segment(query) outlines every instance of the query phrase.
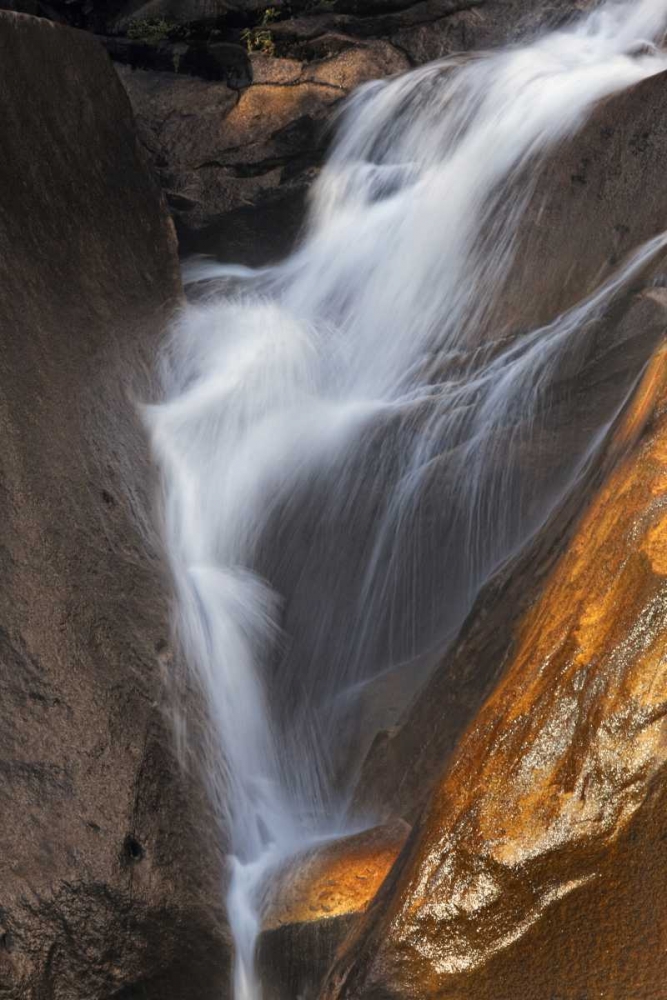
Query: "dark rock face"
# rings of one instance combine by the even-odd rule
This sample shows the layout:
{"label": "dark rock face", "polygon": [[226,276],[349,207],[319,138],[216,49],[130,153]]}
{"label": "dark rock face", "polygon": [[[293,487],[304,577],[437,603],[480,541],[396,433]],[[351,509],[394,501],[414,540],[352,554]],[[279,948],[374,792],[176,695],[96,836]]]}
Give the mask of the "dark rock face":
{"label": "dark rock face", "polygon": [[4,285],[0,303],[0,423],[3,445],[0,456],[0,830],[0,991],[3,1000],[136,998],[220,997],[226,964],[225,929],[218,907],[220,861],[197,828],[204,809],[197,781],[185,778],[173,758],[162,676],[172,670],[164,573],[148,527],[151,485],[135,403],[150,396],[146,376],[164,324],[180,297],[174,237],[158,191],[141,158],[129,104],[103,49],[85,34],[21,15],[0,14],[0,128],[4,142],[0,166],[0,257]]}
{"label": "dark rock face", "polygon": [[262,10],[261,0],[257,0],[253,3],[235,2],[228,0],[147,0],[133,0],[122,4],[118,17],[109,25],[121,30],[134,21],[162,18],[178,24],[192,24],[203,25],[214,24],[226,18],[230,13],[257,10]]}
{"label": "dark rock face", "polygon": [[108,22],[118,16],[124,4],[124,0],[4,0],[0,4],[0,8],[42,17],[93,31],[102,31]]}
{"label": "dark rock face", "polygon": [[[662,186],[662,165],[667,154],[667,118],[664,112],[667,75],[661,74],[602,104],[583,129],[548,161],[523,228],[522,242],[504,294],[506,327],[521,330],[549,320],[594,289],[635,248],[667,228],[667,205]],[[489,585],[481,596],[459,642],[453,647],[396,728],[379,735],[367,759],[356,796],[357,807],[382,818],[398,814],[412,818],[427,799],[429,791],[461,735],[492,688],[507,652],[513,620],[536,594],[555,554],[561,551],[567,527],[599,481],[600,469],[592,469],[571,498],[541,533],[527,554]],[[575,379],[562,367],[562,396],[550,419],[556,434],[539,433],[527,456],[524,473],[537,483],[536,468],[556,468],[557,454],[547,459],[556,440],[558,454],[566,450],[591,420],[608,420],[637,377],[663,331],[662,318],[642,302],[623,297],[586,337],[586,354],[578,359],[582,366]],[[665,264],[657,262],[640,282],[648,285]],[[589,164],[585,191],[578,178],[582,161]],[[531,454],[540,457],[531,467]]]}
{"label": "dark rock face", "polygon": [[601,103],[580,133],[561,150],[550,156],[525,221],[516,262],[504,294],[506,301],[504,324],[511,328],[542,325],[592,292],[635,248],[667,229],[667,201],[659,179],[667,147],[667,117],[663,108],[667,91],[667,74],[660,74]]}

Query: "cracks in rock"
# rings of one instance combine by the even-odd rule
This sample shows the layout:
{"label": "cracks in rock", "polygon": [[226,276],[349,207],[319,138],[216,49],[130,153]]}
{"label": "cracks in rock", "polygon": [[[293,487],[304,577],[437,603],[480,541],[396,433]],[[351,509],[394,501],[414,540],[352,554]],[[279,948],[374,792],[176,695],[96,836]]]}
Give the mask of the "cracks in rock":
{"label": "cracks in rock", "polygon": [[[385,38],[402,29],[417,27],[445,19],[483,5],[487,0],[455,0],[451,2],[440,3],[436,0],[421,0],[400,10],[380,11],[367,16],[357,16],[347,13],[324,15],[311,19],[306,16],[277,22],[273,27],[273,32],[279,47],[282,40],[288,47],[290,42],[315,43],[333,31],[341,31],[348,34],[352,39],[375,38]],[[309,21],[313,30],[309,32]]]}
{"label": "cracks in rock", "polygon": [[247,163],[235,163],[229,164],[214,160],[205,161],[194,168],[196,172],[205,169],[220,169],[225,171],[232,177],[240,179],[250,179],[267,175],[274,170],[297,166],[299,169],[306,170],[318,165],[321,160],[316,149],[311,155],[299,153],[292,156],[272,157],[255,164]]}
{"label": "cracks in rock", "polygon": [[[316,79],[299,77],[298,79],[292,81],[280,82],[253,83],[248,89],[249,90],[253,87],[257,88],[266,87],[285,89],[295,89],[307,85],[313,87],[331,90],[341,93],[346,94],[349,90],[342,85]],[[320,62],[326,62],[330,60],[317,60]]]}

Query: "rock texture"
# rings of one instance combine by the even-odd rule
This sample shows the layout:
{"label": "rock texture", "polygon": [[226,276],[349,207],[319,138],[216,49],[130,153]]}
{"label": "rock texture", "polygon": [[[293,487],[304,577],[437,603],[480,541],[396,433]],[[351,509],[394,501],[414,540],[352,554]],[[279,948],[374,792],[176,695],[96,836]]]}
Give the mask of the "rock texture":
{"label": "rock texture", "polygon": [[342,940],[358,920],[378,890],[404,845],[409,832],[408,825],[399,820],[386,825],[328,843],[294,859],[279,873],[269,888],[269,893],[258,950],[258,966],[267,1000],[277,1000],[297,996],[305,1000],[314,1000]]}
{"label": "rock texture", "polygon": [[525,37],[546,25],[558,24],[591,5],[592,0],[541,0],[536,5],[520,0],[327,0],[134,0],[5,0],[0,6],[57,19],[98,33],[119,67],[154,166],[167,195],[184,252],[211,252],[226,260],[260,265],[285,255],[298,238],[306,213],[306,192],[325,154],[337,103],[364,81],[384,77],[456,52],[488,47]]}
{"label": "rock texture", "polygon": [[224,923],[217,910],[219,861],[197,828],[203,808],[197,782],[183,777],[173,757],[163,698],[163,671],[171,668],[165,580],[146,520],[151,488],[135,403],[150,394],[146,375],[165,321],[181,296],[174,237],[157,188],[140,156],[129,103],[102,48],[86,35],[29,17],[0,13],[0,217],[0,255],[3,289],[0,299],[0,566],[3,584],[0,599],[0,996],[4,1000],[220,997],[226,962]]}
{"label": "rock texture", "polygon": [[[401,857],[339,958],[324,994],[325,998],[498,1000],[600,997],[650,999],[662,996],[667,972],[667,861],[664,832],[667,798],[667,559],[667,351],[663,345],[656,353],[618,435],[626,443],[646,424],[638,444],[600,489],[540,597],[515,629],[515,649],[501,680],[463,738]],[[658,288],[649,295],[667,330],[667,293]]]}
{"label": "rock texture", "polygon": [[[170,29],[161,40],[111,37],[105,42],[121,66],[121,75],[131,97],[145,141],[169,200],[184,251],[210,252],[228,260],[260,265],[283,255],[293,246],[303,224],[307,190],[324,156],[337,103],[363,82],[406,71],[409,67],[456,52],[495,45],[529,35],[539,27],[570,17],[589,5],[583,0],[528,5],[522,0],[431,0],[417,3],[389,0],[361,4],[340,0],[320,3],[230,4],[227,15],[212,28],[211,3],[185,3],[177,9],[167,0],[156,0],[141,7],[132,4],[112,27],[123,32],[160,16]],[[209,82],[193,84],[187,74],[204,77]],[[265,24],[267,8],[274,13]]]}
{"label": "rock texture", "polygon": [[207,81],[174,74],[120,67],[121,77],[131,97],[144,142],[149,150],[174,213],[183,250],[214,251],[221,257],[259,265],[288,251],[303,224],[306,191],[324,152],[326,127],[334,105],[354,87],[370,79],[409,68],[406,58],[385,42],[372,41],[360,48],[309,64],[293,59],[278,59],[254,53],[249,62],[252,84],[239,90],[221,81]]}
{"label": "rock texture", "polygon": [[[661,179],[667,147],[667,118],[664,112],[667,75],[662,74],[602,104],[581,132],[547,161],[522,230],[522,244],[502,297],[506,330],[517,332],[548,320],[569,307],[614,271],[631,250],[667,229],[667,206]],[[557,512],[519,563],[503,571],[480,597],[460,642],[444,658],[426,687],[395,728],[378,736],[366,763],[356,795],[357,807],[383,818],[397,814],[411,818],[428,797],[430,788],[461,734],[487,696],[508,645],[512,621],[534,597],[577,512],[600,480],[602,466],[591,468],[564,507]],[[578,436],[611,419],[619,402],[631,388],[662,332],[662,317],[643,299],[635,302],[624,293],[579,341],[580,351],[573,371],[561,367],[559,388],[552,400],[547,425],[535,436],[521,464],[522,474],[531,478],[536,496],[546,496],[549,478],[557,471],[559,456],[578,446]],[[657,259],[633,286],[630,293],[664,275],[664,259]],[[580,183],[581,165],[586,164],[587,184]]]}
{"label": "rock texture", "polygon": [[667,116],[664,109],[667,92],[667,74],[659,74],[602,102],[581,131],[548,157],[522,228],[517,259],[502,297],[506,300],[504,322],[506,328],[524,329],[546,323],[596,289],[632,251],[667,228],[667,202],[659,177],[667,146]]}

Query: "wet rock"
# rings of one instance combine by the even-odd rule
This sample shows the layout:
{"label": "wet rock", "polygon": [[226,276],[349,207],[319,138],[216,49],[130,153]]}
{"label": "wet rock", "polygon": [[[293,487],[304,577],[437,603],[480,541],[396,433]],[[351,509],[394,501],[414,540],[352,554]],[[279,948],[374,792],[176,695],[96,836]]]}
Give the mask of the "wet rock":
{"label": "wet rock", "polygon": [[272,60],[257,54],[251,59],[252,72],[258,75],[257,81],[237,95],[225,84],[196,81],[179,75],[154,73],[120,67],[119,71],[133,103],[140,130],[168,196],[184,249],[214,250],[222,257],[257,265],[288,250],[302,223],[305,194],[325,147],[327,122],[332,108],[349,90],[366,80],[408,67],[405,58],[385,43],[379,42],[306,65],[296,60]]}
{"label": "wet rock", "polygon": [[404,845],[409,832],[408,825],[401,820],[329,843],[291,861],[272,883],[258,949],[258,966],[268,1000],[282,1000],[287,997],[315,998],[339,945],[373,898]]}
{"label": "wet rock", "polygon": [[550,3],[527,4],[521,0],[507,0],[503,3],[487,2],[479,6],[473,5],[444,17],[433,17],[425,22],[399,26],[390,36],[392,43],[405,52],[416,66],[459,52],[485,49],[531,37],[540,30],[561,25],[592,6],[592,0],[556,0]]}
{"label": "wet rock", "polygon": [[[162,17],[167,25],[189,24],[189,38],[201,36],[195,44],[177,31],[158,43],[117,37],[104,40],[114,59],[140,69],[162,73],[193,74],[222,81],[242,92],[237,118],[247,109],[253,120],[252,135],[239,136],[235,120],[220,122],[210,139],[215,154],[205,161],[192,161],[185,170],[178,137],[213,126],[206,109],[201,116],[196,105],[175,97],[179,85],[162,84],[176,100],[170,114],[164,98],[154,107],[157,85],[121,70],[137,116],[152,133],[149,145],[160,147],[159,177],[168,192],[184,251],[212,252],[225,259],[260,265],[281,256],[292,247],[303,225],[307,190],[323,160],[337,103],[362,82],[402,72],[412,66],[459,51],[490,46],[529,35],[540,26],[566,18],[587,6],[587,0],[554,2],[527,6],[523,0],[507,3],[472,0],[432,0],[415,3],[299,3],[270,5],[277,19],[262,25],[266,4],[229,4],[226,18],[216,22],[215,35],[209,30],[217,5],[187,3],[176,9],[165,0],[125,10],[114,30],[126,31],[131,19]],[[262,44],[252,32],[261,31],[267,51],[242,52],[241,46],[259,50]],[[226,154],[233,136],[238,140],[232,163]],[[281,93],[255,89],[268,87],[282,88]],[[166,111],[170,120],[163,130]]]}
{"label": "wet rock", "polygon": [[637,247],[667,229],[667,203],[659,176],[667,149],[667,116],[664,109],[667,92],[667,73],[660,74],[602,102],[579,133],[548,157],[524,223],[517,258],[504,292],[505,315],[500,321],[508,328],[524,328],[548,322],[592,292]]}
{"label": "wet rock", "polygon": [[[664,505],[667,476],[667,351],[663,344],[655,354],[615,439],[620,446],[636,443],[599,490],[536,602],[513,627],[513,648],[501,678],[460,741],[406,847],[368,911],[347,940],[323,995],[327,998],[455,998],[459,1000],[542,1000],[546,994],[569,1000],[586,996],[653,998],[662,995],[667,969],[665,946],[667,870],[663,829],[667,796],[667,677],[666,673],[667,529]],[[647,296],[667,324],[667,294],[657,288]]]}
{"label": "wet rock", "polygon": [[[513,645],[513,628],[540,590],[544,581],[570,537],[580,513],[628,443],[614,436],[619,402],[632,392],[645,364],[665,333],[665,313],[650,293],[624,298],[597,322],[586,352],[587,359],[575,376],[563,372],[560,399],[554,398],[548,421],[513,461],[514,474],[531,478],[537,498],[548,495],[548,476],[558,474],[559,460],[588,440],[595,427],[613,426],[606,447],[596,461],[590,464],[561,504],[525,548],[482,589],[459,635],[437,665],[425,664],[431,670],[420,692],[397,722],[391,722],[392,692],[373,688],[360,728],[362,733],[377,732],[364,764],[354,796],[353,811],[358,817],[384,819],[401,814],[411,821],[419,814],[461,736],[493,689]],[[434,482],[440,487],[446,482],[447,455]],[[388,715],[391,727],[377,731],[377,720]]]}
{"label": "wet rock", "polygon": [[142,998],[221,997],[228,959],[225,924],[218,907],[220,858],[198,828],[205,820],[202,791],[196,778],[184,775],[174,758],[164,673],[178,674],[178,661],[169,644],[167,583],[150,525],[151,482],[136,401],[150,399],[149,371],[165,323],[181,296],[174,235],[158,190],[140,155],[129,103],[103,49],[87,35],[24,15],[0,14],[0,187],[2,294],[0,301],[0,431],[3,442],[0,464],[0,871],[0,994],[4,1000]]}
{"label": "wet rock", "polygon": [[[580,133],[548,161],[523,227],[517,259],[501,299],[506,330],[520,331],[550,320],[592,290],[619,265],[631,250],[667,228],[667,206],[662,187],[662,166],[667,150],[667,119],[663,111],[667,77],[663,74],[603,103]],[[565,508],[545,528],[515,575],[504,573],[480,596],[470,633],[447,655],[399,724],[378,736],[363,771],[355,801],[379,816],[414,815],[459,736],[488,693],[507,645],[507,627],[514,614],[535,594],[549,561],[562,545],[564,526],[585,501],[594,480],[584,479]],[[536,496],[543,496],[539,484],[558,467],[558,456],[577,446],[578,431],[588,434],[597,419],[600,426],[612,418],[616,406],[632,386],[662,332],[662,318],[641,301],[624,317],[615,308],[598,322],[598,336],[590,341],[574,372],[561,370],[562,402],[551,411],[551,433],[539,433],[523,460],[524,475],[530,476]],[[585,160],[589,183],[584,192],[574,176]],[[651,268],[640,281],[647,285],[652,279]],[[665,264],[656,262],[656,274]]]}

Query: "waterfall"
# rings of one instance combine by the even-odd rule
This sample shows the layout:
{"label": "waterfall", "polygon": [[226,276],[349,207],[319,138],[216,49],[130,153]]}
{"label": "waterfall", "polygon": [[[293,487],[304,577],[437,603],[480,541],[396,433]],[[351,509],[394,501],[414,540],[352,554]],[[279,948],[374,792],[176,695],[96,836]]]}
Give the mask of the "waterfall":
{"label": "waterfall", "polygon": [[530,462],[531,441],[550,423],[560,364],[583,365],[595,321],[614,295],[667,243],[663,236],[642,248],[588,299],[540,329],[514,336],[496,322],[522,219],[541,163],[556,144],[579,128],[596,102],[666,68],[667,60],[656,48],[667,25],[667,0],[605,2],[579,21],[521,47],[447,60],[359,89],[341,112],[334,146],[313,191],[307,230],[299,247],[287,261],[258,271],[207,264],[194,269],[197,292],[181,313],[162,357],[163,402],[145,410],[164,484],[164,536],[175,583],[179,642],[208,705],[212,754],[208,779],[230,860],[227,906],[235,944],[235,1000],[255,1000],[262,995],[253,967],[263,892],[275,866],[318,840],[347,831],[346,803],[364,735],[359,711],[365,692],[380,678],[400,673],[412,688],[460,626],[485,580],[535,533],[580,474],[610,425],[587,427],[541,471]]}

